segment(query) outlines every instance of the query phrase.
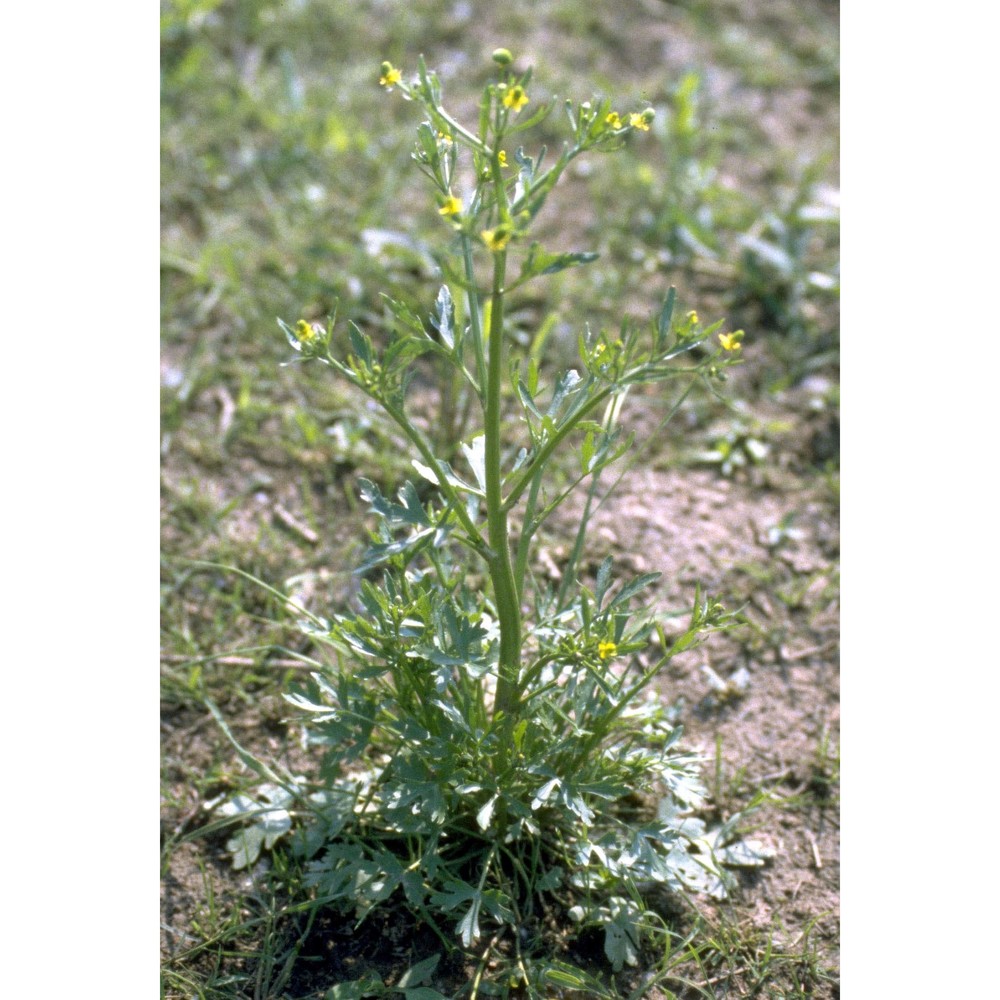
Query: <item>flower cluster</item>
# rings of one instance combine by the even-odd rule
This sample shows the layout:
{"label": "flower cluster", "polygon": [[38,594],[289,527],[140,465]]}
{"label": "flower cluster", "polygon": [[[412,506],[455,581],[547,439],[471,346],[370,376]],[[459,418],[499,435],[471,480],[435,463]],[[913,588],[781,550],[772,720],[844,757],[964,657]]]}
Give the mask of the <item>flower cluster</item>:
{"label": "flower cluster", "polygon": [[604,123],[610,131],[620,131],[630,128],[645,131],[650,131],[651,123],[655,116],[655,109],[647,107],[644,111],[629,113],[626,122],[618,112],[611,111],[604,117]]}

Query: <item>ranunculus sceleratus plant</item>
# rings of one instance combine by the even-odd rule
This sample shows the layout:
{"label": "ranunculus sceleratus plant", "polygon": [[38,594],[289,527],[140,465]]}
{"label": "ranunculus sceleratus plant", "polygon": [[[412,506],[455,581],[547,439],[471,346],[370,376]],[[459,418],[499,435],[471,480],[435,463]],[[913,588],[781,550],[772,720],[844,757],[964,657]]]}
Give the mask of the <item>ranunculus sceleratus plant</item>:
{"label": "ranunculus sceleratus plant", "polygon": [[[477,128],[466,128],[443,106],[440,81],[422,62],[411,80],[386,61],[378,82],[423,110],[413,159],[431,186],[447,240],[441,284],[426,317],[388,299],[394,329],[382,346],[352,322],[342,350],[334,324],[280,323],[299,360],[323,363],[375,401],[409,442],[422,491],[407,481],[393,498],[365,479],[360,493],[376,517],[356,610],[325,619],[310,613],[303,625],[312,639],[335,653],[288,700],[306,715],[308,744],[320,750],[319,780],[283,775],[253,762],[271,781],[257,795],[235,798],[222,810],[247,822],[229,844],[244,867],[286,833],[301,857],[317,904],[339,908],[360,922],[375,906],[405,907],[437,932],[445,948],[461,947],[478,959],[471,995],[520,984],[532,995],[551,995],[552,986],[591,983],[584,973],[545,955],[545,927],[603,927],[606,953],[615,969],[636,961],[643,935],[658,926],[639,890],[648,885],[722,892],[727,831],[709,833],[692,814],[703,800],[697,758],[686,752],[651,686],[669,659],[735,620],[719,603],[696,592],[688,630],[673,639],[635,602],[659,574],[615,582],[607,559],[588,586],[577,576],[599,475],[632,446],[619,426],[620,406],[632,386],[675,383],[678,404],[694,383],[719,379],[738,355],[742,331],[720,333],[720,322],[704,329],[693,311],[675,320],[673,289],[647,329],[625,323],[617,332],[581,333],[577,366],[548,376],[536,359],[519,359],[504,326],[508,299],[531,282],[596,259],[592,252],[550,252],[529,238],[536,218],[571,162],[588,151],[618,149],[653,121],[653,109],[615,109],[608,98],[564,107],[569,137],[552,163],[523,137],[553,109],[533,102],[531,71],[518,72],[507,49],[493,54],[498,73],[483,91]],[[411,412],[407,391],[417,358],[431,355],[466,425],[448,456]],[[557,584],[532,573],[537,532],[581,484],[586,498],[574,544]]]}

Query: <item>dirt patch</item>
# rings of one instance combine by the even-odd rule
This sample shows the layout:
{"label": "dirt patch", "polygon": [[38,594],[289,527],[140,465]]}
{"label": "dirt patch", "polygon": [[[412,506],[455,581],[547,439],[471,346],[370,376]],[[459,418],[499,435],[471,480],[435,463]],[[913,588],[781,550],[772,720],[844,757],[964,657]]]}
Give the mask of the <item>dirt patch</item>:
{"label": "dirt patch", "polygon": [[[665,702],[676,706],[687,745],[703,753],[716,816],[721,820],[753,803],[759,808],[751,820],[756,836],[774,848],[774,860],[743,883],[734,900],[723,906],[758,930],[774,932],[775,947],[788,947],[810,934],[830,965],[836,966],[839,913],[839,562],[838,513],[830,490],[804,467],[814,433],[810,392],[801,390],[780,404],[768,403],[760,417],[791,428],[771,444],[767,470],[753,467],[729,479],[713,468],[634,468],[594,519],[589,552],[592,567],[611,554],[622,572],[662,572],[655,605],[670,615],[690,606],[696,585],[721,598],[728,607],[741,607],[748,624],[729,633],[712,636],[703,647],[672,660],[658,685]],[[672,620],[679,632],[685,617],[667,618],[667,632]],[[558,564],[563,549],[555,545],[552,554]]]}

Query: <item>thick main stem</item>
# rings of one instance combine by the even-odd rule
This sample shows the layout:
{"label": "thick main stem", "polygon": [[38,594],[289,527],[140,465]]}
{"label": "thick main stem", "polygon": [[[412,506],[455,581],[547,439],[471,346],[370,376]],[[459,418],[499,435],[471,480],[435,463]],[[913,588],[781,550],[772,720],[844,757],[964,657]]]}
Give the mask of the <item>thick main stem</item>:
{"label": "thick main stem", "polygon": [[485,412],[485,468],[487,516],[490,551],[489,570],[494,591],[500,634],[498,682],[494,714],[504,713],[510,718],[516,709],[521,651],[521,612],[511,561],[507,515],[502,497],[501,452],[501,391],[503,379],[503,305],[506,252],[495,252],[488,343],[487,385]]}

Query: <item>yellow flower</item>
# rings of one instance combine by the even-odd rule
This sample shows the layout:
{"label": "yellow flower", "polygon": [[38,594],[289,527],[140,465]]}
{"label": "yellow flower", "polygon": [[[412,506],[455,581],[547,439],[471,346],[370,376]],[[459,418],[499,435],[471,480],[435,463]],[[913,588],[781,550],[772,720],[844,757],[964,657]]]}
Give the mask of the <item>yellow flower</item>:
{"label": "yellow flower", "polygon": [[629,116],[629,125],[634,128],[645,131],[650,131],[650,123],[645,113],[631,113]]}
{"label": "yellow flower", "polygon": [[506,151],[501,150],[498,154],[498,158],[501,168],[504,168],[508,166]]}
{"label": "yellow flower", "polygon": [[446,145],[450,145],[453,143],[453,139],[451,135],[447,133],[442,131],[438,131],[437,135],[438,141]]}
{"label": "yellow flower", "polygon": [[719,334],[719,341],[724,350],[729,351],[735,351],[741,348],[740,339],[743,335],[743,331],[737,331],[733,333]]}
{"label": "yellow flower", "polygon": [[501,225],[494,230],[485,230],[481,232],[481,238],[486,246],[493,252],[500,252],[505,248],[511,237],[512,233],[508,226]]}
{"label": "yellow flower", "polygon": [[442,206],[439,210],[439,214],[446,216],[452,216],[460,214],[463,206],[461,199],[453,195],[449,194]]}
{"label": "yellow flower", "polygon": [[504,95],[503,100],[504,105],[516,111],[518,111],[528,103],[529,98],[522,86],[519,84],[508,89]]}
{"label": "yellow flower", "polygon": [[605,117],[605,122],[611,129],[621,129],[623,126],[622,121],[618,113],[612,112]]}
{"label": "yellow flower", "polygon": [[606,660],[615,656],[617,652],[617,645],[613,642],[609,641],[605,641],[598,644],[598,653],[601,660]]}
{"label": "yellow flower", "polygon": [[401,82],[401,72],[390,63],[386,61],[382,63],[380,68],[381,74],[379,81],[379,85],[389,88]]}
{"label": "yellow flower", "polygon": [[296,323],[295,334],[299,341],[304,344],[309,343],[315,339],[317,334],[312,325],[303,319],[301,319]]}
{"label": "yellow flower", "polygon": [[606,349],[606,345],[603,343],[599,343],[595,348],[593,354],[595,359],[599,357],[604,353]]}
{"label": "yellow flower", "polygon": [[687,314],[686,318],[691,325],[696,325],[699,323],[699,319],[698,315],[696,311],[691,311]]}

